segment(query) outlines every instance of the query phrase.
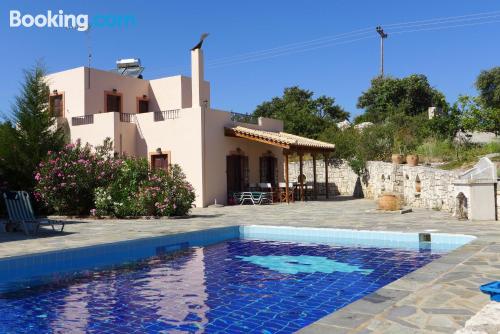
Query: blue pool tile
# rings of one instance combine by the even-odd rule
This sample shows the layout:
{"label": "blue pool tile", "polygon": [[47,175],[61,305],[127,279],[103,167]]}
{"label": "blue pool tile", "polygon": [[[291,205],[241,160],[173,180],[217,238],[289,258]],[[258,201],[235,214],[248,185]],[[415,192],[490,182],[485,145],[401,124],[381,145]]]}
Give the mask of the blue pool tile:
{"label": "blue pool tile", "polygon": [[[0,306],[2,313],[0,320],[0,332],[5,333],[63,333],[71,331],[93,333],[218,333],[222,334],[245,333],[292,333],[440,257],[442,252],[435,253],[427,249],[360,247],[351,245],[313,244],[298,242],[233,239],[234,230],[225,230],[226,236],[230,240],[208,246],[203,245],[219,238],[215,235],[197,236],[189,243],[200,247],[174,246],[186,241],[184,237],[175,237],[167,244],[159,238],[152,244],[153,251],[141,244],[138,259],[147,253],[152,255],[145,259],[97,271],[90,270],[82,271],[76,269],[86,264],[85,259],[74,254],[59,256],[64,264],[71,262],[76,271],[68,275],[52,275],[50,279],[42,275],[37,278],[47,283],[34,287],[34,280],[23,282],[28,287],[0,295]],[[273,270],[273,266],[259,265],[267,261],[252,263],[243,259],[254,256],[263,259],[270,256],[282,257],[295,263],[293,257],[306,256],[307,261],[299,264],[303,266],[319,264],[320,270],[304,270],[292,273],[286,270]],[[132,247],[107,246],[112,258],[121,259],[133,255]],[[363,269],[343,272],[325,270],[324,265],[339,263]],[[22,257],[16,265],[28,266],[31,260]],[[174,247],[181,250],[173,255],[167,252]],[[51,262],[46,265],[64,268],[60,263]],[[110,263],[110,258],[101,259],[103,264]],[[322,236],[318,231],[312,231],[310,235]],[[127,255],[119,253],[123,247]],[[366,233],[365,238],[375,238]],[[102,253],[96,252],[93,258]]]}

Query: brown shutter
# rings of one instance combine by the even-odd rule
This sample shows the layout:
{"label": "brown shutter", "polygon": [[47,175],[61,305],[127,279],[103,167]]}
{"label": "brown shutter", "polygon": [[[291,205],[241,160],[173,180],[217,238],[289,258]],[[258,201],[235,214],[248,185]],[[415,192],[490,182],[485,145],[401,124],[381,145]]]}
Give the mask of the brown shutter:
{"label": "brown shutter", "polygon": [[272,159],[272,164],[273,164],[272,168],[273,174],[273,185],[272,183],[273,188],[277,186],[278,184],[278,164],[277,159],[278,158],[274,157]]}
{"label": "brown shutter", "polygon": [[259,158],[260,174],[260,181],[261,183],[266,182],[265,171],[265,157],[261,157]]}
{"label": "brown shutter", "polygon": [[249,168],[248,157],[246,156],[242,156],[242,168],[243,166],[242,181],[243,181],[242,190],[247,190],[249,186]]}

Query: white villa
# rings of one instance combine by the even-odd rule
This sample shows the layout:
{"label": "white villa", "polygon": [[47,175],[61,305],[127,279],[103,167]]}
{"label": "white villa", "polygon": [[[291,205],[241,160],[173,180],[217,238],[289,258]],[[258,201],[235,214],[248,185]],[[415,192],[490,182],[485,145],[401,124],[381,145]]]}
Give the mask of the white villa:
{"label": "white villa", "polygon": [[120,67],[115,71],[106,71],[85,67],[80,67],[47,75],[47,81],[51,91],[50,102],[51,113],[58,119],[58,125],[65,128],[73,142],[79,139],[94,145],[100,145],[107,136],[113,140],[115,153],[133,156],[147,157],[153,168],[168,168],[168,164],[179,164],[195,189],[197,206],[207,206],[215,202],[225,204],[232,192],[245,190],[252,183],[267,182],[276,187],[287,178],[288,153],[306,153],[327,154],[334,150],[334,145],[284,133],[282,121],[266,118],[255,118],[212,108],[210,102],[210,85],[204,78],[203,52],[199,47],[191,51],[191,78],[179,75],[151,80],[143,79],[140,73],[140,64]]}

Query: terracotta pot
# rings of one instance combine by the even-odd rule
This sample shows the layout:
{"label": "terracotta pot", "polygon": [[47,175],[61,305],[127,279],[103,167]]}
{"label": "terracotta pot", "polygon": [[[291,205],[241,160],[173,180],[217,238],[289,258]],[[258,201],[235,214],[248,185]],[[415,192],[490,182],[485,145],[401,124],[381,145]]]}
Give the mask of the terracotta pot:
{"label": "terracotta pot", "polygon": [[397,164],[402,164],[404,160],[404,156],[401,154],[392,154],[392,163]]}
{"label": "terracotta pot", "polygon": [[402,209],[401,208],[401,202],[399,198],[396,194],[382,194],[380,198],[379,199],[378,205],[380,210],[390,211],[394,211]]}
{"label": "terracotta pot", "polygon": [[419,159],[418,155],[407,155],[406,157],[406,161],[408,165],[413,167],[418,165]]}

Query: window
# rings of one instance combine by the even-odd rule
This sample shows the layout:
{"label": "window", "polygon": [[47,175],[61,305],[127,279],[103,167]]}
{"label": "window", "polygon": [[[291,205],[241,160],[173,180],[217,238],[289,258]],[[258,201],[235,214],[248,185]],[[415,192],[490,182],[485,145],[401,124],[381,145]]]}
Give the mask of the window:
{"label": "window", "polygon": [[168,170],[168,155],[166,154],[154,154],[152,155],[151,156],[151,165],[152,169],[162,169],[166,171]]}
{"label": "window", "polygon": [[105,112],[122,112],[122,95],[121,93],[111,92],[105,92]]}
{"label": "window", "polygon": [[56,94],[51,94],[49,98],[49,108],[50,112],[53,117],[63,117],[64,115],[64,103],[63,94],[61,93],[54,93]]}
{"label": "window", "polygon": [[141,98],[139,99],[138,100],[138,113],[145,113],[149,112],[149,101],[146,99]]}

